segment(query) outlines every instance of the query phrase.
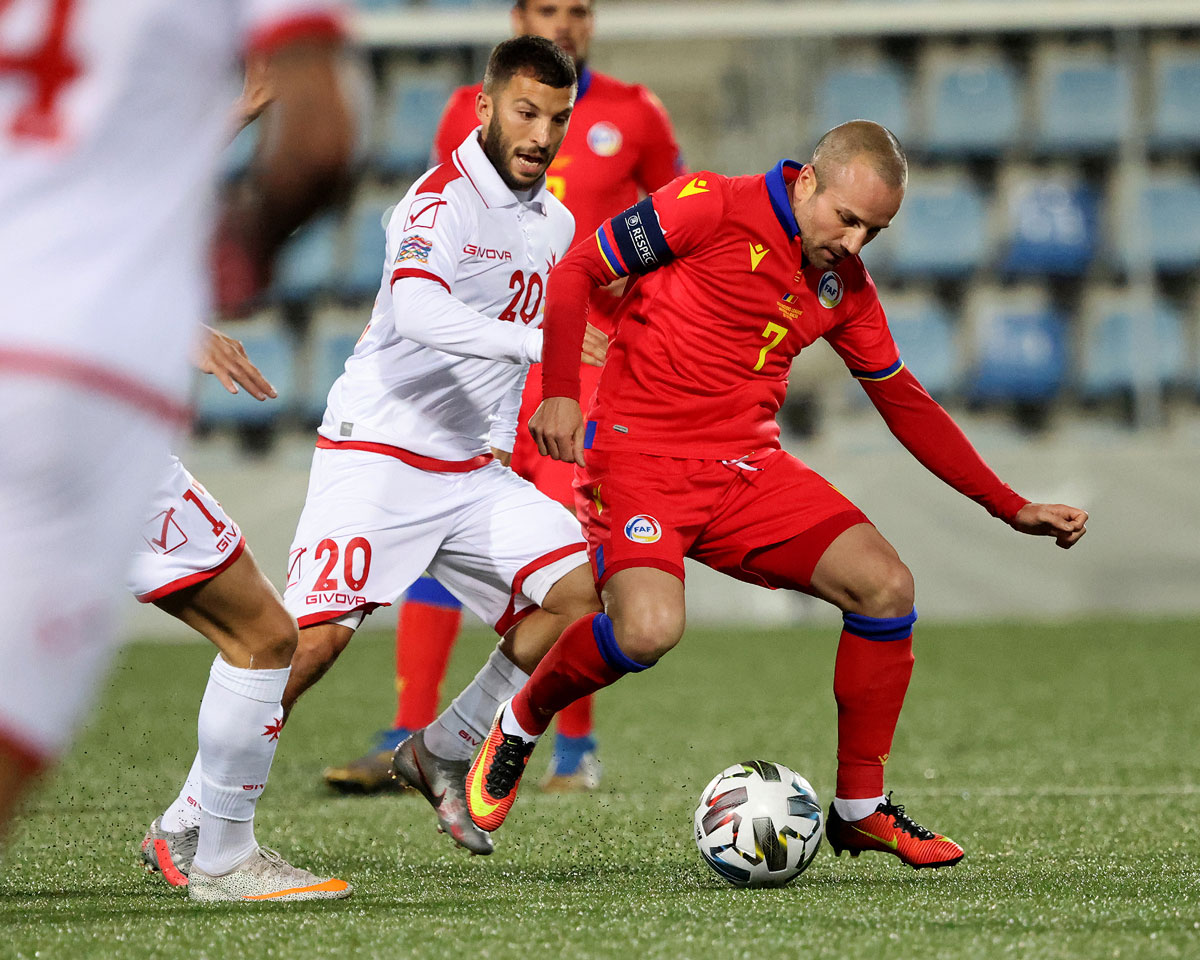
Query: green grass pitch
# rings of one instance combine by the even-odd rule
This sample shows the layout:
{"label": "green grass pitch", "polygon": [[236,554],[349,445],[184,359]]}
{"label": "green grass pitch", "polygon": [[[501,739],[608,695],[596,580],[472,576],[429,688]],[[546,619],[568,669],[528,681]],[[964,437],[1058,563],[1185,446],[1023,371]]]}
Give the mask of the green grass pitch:
{"label": "green grass pitch", "polygon": [[[699,860],[689,829],[700,789],[717,770],[745,758],[777,759],[806,775],[827,805],[834,777],[833,631],[691,630],[678,650],[645,675],[628,678],[601,696],[596,711],[607,777],[600,793],[582,798],[542,795],[528,782],[490,858],[471,858],[435,832],[431,813],[419,797],[332,797],[318,780],[322,766],[361,753],[365,736],[391,718],[391,639],[377,632],[358,636],[335,669],[300,703],[284,735],[257,821],[259,838],[302,866],[335,872],[356,885],[354,898],[335,904],[197,906],[138,867],[133,851],[147,824],[173,796],[194,752],[195,711],[212,654],[206,644],[130,646],[105,686],[101,707],[52,781],[33,799],[0,864],[0,957],[314,958],[319,957],[577,958],[1019,958],[1200,957],[1200,623],[1103,621],[1057,626],[1010,624],[923,627],[918,634],[916,671],[888,769],[889,785],[918,820],[961,841],[968,857],[949,870],[915,872],[882,855],[835,858],[825,845],[804,877],[781,891],[736,891]],[[459,645],[446,690],[457,689],[482,660],[491,641],[472,632]],[[548,745],[531,760],[532,781],[544,770]]]}

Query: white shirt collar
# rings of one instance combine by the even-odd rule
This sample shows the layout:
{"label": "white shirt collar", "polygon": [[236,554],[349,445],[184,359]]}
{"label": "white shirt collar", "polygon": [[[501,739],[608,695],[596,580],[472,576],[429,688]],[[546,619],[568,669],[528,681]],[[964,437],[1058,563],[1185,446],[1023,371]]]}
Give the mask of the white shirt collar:
{"label": "white shirt collar", "polygon": [[[453,152],[453,160],[479,194],[487,208],[502,208],[514,206],[522,203],[503,180],[482,149],[479,138],[482,127],[476,127]],[[547,215],[545,196],[545,177],[539,181],[536,191],[526,205],[543,216]]]}

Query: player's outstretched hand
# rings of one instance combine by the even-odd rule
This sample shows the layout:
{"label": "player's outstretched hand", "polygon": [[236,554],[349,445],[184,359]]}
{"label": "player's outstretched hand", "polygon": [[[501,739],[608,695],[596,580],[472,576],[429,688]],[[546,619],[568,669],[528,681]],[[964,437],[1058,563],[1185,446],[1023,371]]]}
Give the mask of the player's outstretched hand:
{"label": "player's outstretched hand", "polygon": [[1086,534],[1087,512],[1078,508],[1061,504],[1030,503],[1023,506],[1011,523],[1012,527],[1018,531],[1029,535],[1054,537],[1058,546],[1067,550]]}
{"label": "player's outstretched hand", "polygon": [[238,383],[259,401],[277,397],[277,391],[249,359],[241,342],[205,325],[196,365],[201,372],[213,374],[231,394],[238,394]]}
{"label": "player's outstretched hand", "polygon": [[589,323],[586,326],[582,352],[582,363],[597,367],[603,367],[609,343],[609,337],[602,331]]}
{"label": "player's outstretched hand", "polygon": [[580,406],[577,401],[562,397],[551,397],[543,400],[529,421],[528,428],[536,443],[540,454],[556,460],[584,465],[583,452],[584,422]]}

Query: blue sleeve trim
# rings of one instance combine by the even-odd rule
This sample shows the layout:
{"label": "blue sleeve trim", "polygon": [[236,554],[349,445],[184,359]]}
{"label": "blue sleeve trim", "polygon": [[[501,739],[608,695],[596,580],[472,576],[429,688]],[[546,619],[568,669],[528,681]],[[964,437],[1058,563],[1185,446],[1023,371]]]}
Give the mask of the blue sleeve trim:
{"label": "blue sleeve trim", "polygon": [[903,359],[899,359],[891,365],[879,371],[864,371],[851,369],[852,376],[860,380],[879,381],[888,379],[896,374],[904,367]]}
{"label": "blue sleeve trim", "polygon": [[606,614],[600,613],[595,616],[592,624],[593,632],[600,654],[610,668],[620,673],[634,673],[643,671],[651,665],[645,664],[640,664],[634,661],[621,651],[616,641],[612,621]]}
{"label": "blue sleeve trim", "polygon": [[671,262],[674,258],[661,228],[651,197],[647,197],[610,220],[611,227],[621,258],[630,273],[642,275]]}
{"label": "blue sleeve trim", "polygon": [[912,628],[918,617],[915,607],[909,615],[892,618],[875,618],[863,615],[848,613],[843,614],[844,628],[847,632],[864,639],[875,641],[893,641],[905,639],[912,635]]}
{"label": "blue sleeve trim", "polygon": [[591,449],[596,435],[598,425],[598,421],[587,421],[585,429],[585,433],[583,445],[585,449]]}
{"label": "blue sleeve trim", "polygon": [[406,600],[454,610],[461,609],[462,605],[460,601],[435,579],[428,576],[421,576],[407,591]]}

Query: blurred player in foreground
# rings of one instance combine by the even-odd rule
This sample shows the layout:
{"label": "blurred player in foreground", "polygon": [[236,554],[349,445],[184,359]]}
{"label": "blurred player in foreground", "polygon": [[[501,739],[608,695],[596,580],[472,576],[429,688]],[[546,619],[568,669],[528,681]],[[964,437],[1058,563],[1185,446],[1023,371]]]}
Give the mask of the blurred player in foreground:
{"label": "blurred player in foreground", "polygon": [[[593,0],[519,0],[511,14],[514,35],[531,34],[549,38],[573,58],[578,74],[578,93],[570,128],[546,176],[547,187],[575,216],[574,242],[592,234],[602,221],[682,173],[679,151],[668,117],[656,97],[643,87],[624,83],[588,68],[587,61],[595,24]],[[423,577],[411,588],[400,611],[396,644],[398,707],[392,729],[382,731],[374,748],[356,761],[324,771],[327,784],[342,791],[367,793],[400,786],[391,775],[392,751],[404,738],[434,720],[447,664],[461,624],[461,603],[433,578]],[[588,790],[598,786],[601,772],[593,731],[591,697],[584,697],[560,712],[551,769],[542,786],[551,791]],[[525,426],[541,400],[540,367],[530,371],[522,403],[511,468],[574,513],[573,467],[539,456]],[[435,139],[433,163],[446,163],[462,139],[478,125],[474,105],[481,88],[478,84],[457,89],[446,107]],[[609,334],[624,280],[593,293],[589,321]],[[582,366],[583,396],[590,396],[599,379],[599,367]]]}
{"label": "blurred player in foreground", "polygon": [[[297,626],[270,582],[262,573],[235,522],[176,457],[167,456],[129,576],[129,590],[143,603],[151,602],[201,633],[218,648],[197,718],[199,748],[185,784],[177,799],[152,823],[140,847],[143,863],[173,886],[187,886],[190,899],[235,901],[340,899],[351,895],[351,886],[336,877],[319,877],[289,864],[274,851],[258,846],[253,828],[256,804],[266,784],[283,723],[281,701],[297,639]],[[208,328],[198,368],[217,377],[232,394],[240,387],[260,402],[276,396],[275,390],[248,358],[240,342]]]}
{"label": "blurred player in foreground", "polygon": [[324,0],[239,0],[205,12],[175,0],[113,5],[92,0],[16,0],[0,7],[0,287],[5,291],[0,316],[0,446],[0,598],[8,623],[0,638],[0,826],[8,821],[29,779],[64,750],[104,675],[114,647],[116,602],[170,436],[187,424],[188,357],[210,305],[210,278],[204,266],[212,221],[212,189],[219,153],[227,135],[229,89],[240,55],[256,52],[269,60],[277,96],[272,129],[250,182],[223,217],[219,286],[228,301],[251,294],[262,284],[277,245],[320,203],[343,174],[351,146],[350,119],[336,79],[341,30],[332,6]]}
{"label": "blurred player in foreground", "polygon": [[[370,611],[395,600],[428,568],[502,638],[479,674],[439,718],[398,746],[394,770],[434,805],[441,828],[474,853],[491,853],[491,840],[467,816],[463,784],[473,749],[484,737],[497,705],[517,690],[566,625],[599,608],[578,520],[507,468],[528,364],[540,360],[542,307],[547,271],[568,249],[575,227],[570,213],[546,189],[544,176],[566,133],[577,86],[572,61],[549,40],[526,36],[504,41],[492,51],[476,106],[482,129],[469,132],[445,163],[422,175],[396,207],[386,228],[386,259],[371,320],[330,392],[314,455],[308,493],[290,553],[285,606],[299,621],[300,637],[283,703],[286,709],[328,670]],[[601,364],[608,339],[594,331],[580,343]]]}
{"label": "blurred player in foreground", "polygon": [[[836,659],[834,689],[838,710],[838,771],[825,833],[836,853],[881,850],[916,868],[952,865],[964,855],[960,845],[919,825],[884,793],[884,769],[913,665],[914,588],[911,573],[865,515],[815,472],[780,448],[777,419],[793,357],[820,336],[828,339],[902,444],[928,469],[1020,532],[1053,537],[1065,549],[1083,537],[1088,514],[1074,507],[1030,503],[1001,482],[900,359],[872,282],[857,254],[898,214],[907,181],[907,162],[897,139],[874,122],[854,121],[826,133],[806,166],[785,160],[764,176],[726,177],[709,171],[678,180],[604,224],[591,239],[574,247],[552,276],[546,314],[545,397],[529,426],[543,454],[580,465],[576,490],[605,611],[572,624],[512,702],[503,706],[468,776],[468,805],[477,825],[492,831],[507,815],[529,755],[554,713],[575,699],[652,666],[684,633],[684,556],[745,581],[814,594],[842,609],[844,624]],[[636,277],[643,294],[620,315],[618,332],[585,426],[575,363],[591,290],[624,276]]]}

